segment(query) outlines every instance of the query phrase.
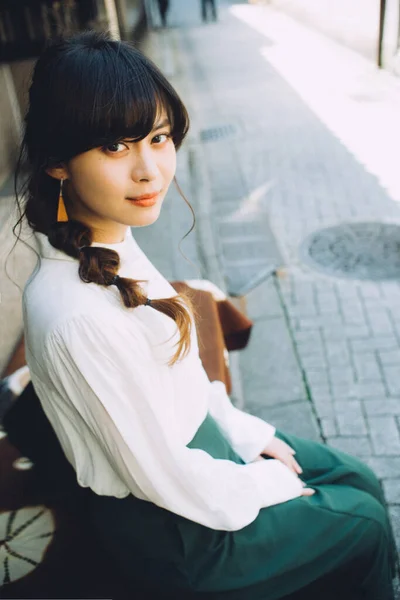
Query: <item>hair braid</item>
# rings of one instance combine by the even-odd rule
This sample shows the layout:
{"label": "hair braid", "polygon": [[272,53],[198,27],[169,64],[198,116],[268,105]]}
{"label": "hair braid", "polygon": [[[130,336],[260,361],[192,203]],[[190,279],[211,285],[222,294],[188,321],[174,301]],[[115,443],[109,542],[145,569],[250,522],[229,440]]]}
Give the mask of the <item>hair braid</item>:
{"label": "hair braid", "polygon": [[[136,280],[124,277],[116,278],[120,265],[120,257],[115,250],[101,247],[91,246],[93,238],[92,231],[89,227],[76,220],[70,220],[66,222],[55,222],[50,228],[47,234],[52,246],[79,260],[79,278],[86,283],[95,283],[102,286],[108,287],[113,284],[117,287],[120,293],[124,306],[128,308],[134,308],[146,305],[147,297],[140,285],[144,280]],[[175,321],[180,335],[180,339],[177,344],[178,348],[169,362],[170,366],[186,356],[190,348],[190,339],[192,323],[190,312],[193,312],[193,307],[190,299],[187,294],[181,294],[171,298],[161,299],[152,299],[151,307],[166,315]]]}

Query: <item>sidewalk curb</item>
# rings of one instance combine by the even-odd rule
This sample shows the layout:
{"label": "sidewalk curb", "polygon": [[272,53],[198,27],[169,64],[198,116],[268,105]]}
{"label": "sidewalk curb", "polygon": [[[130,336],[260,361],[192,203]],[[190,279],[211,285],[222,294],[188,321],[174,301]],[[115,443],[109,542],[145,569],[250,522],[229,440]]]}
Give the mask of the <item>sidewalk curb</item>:
{"label": "sidewalk curb", "polygon": [[[203,148],[200,141],[198,127],[194,118],[192,116],[192,126],[188,136],[185,148],[188,155],[188,162],[191,184],[191,195],[193,199],[194,210],[196,215],[196,233],[198,253],[202,262],[202,268],[205,278],[209,279],[227,294],[227,288],[221,265],[222,252],[214,235],[211,223],[212,213],[211,209],[212,197],[210,186],[210,179],[206,164]],[[181,38],[173,31],[171,35],[175,49],[175,55],[176,65],[175,74],[180,73],[180,79],[182,83],[182,97],[188,108],[189,114],[194,115],[195,111],[190,109],[193,105],[193,94],[185,74],[189,68],[187,64],[188,58],[181,46]],[[245,400],[240,365],[240,356],[239,351],[229,352],[229,365],[232,382],[232,390],[231,397],[235,406],[241,409],[245,407]],[[237,305],[237,299],[231,299]],[[239,310],[244,307],[238,306]]]}
{"label": "sidewalk curb", "polygon": [[[196,232],[199,255],[201,259],[205,277],[210,280],[227,293],[225,280],[220,265],[221,255],[218,251],[211,225],[211,203],[212,199],[210,187],[208,171],[205,165],[204,152],[200,144],[192,141],[188,146],[188,154],[192,193],[194,200],[194,208],[196,216]],[[241,375],[239,351],[229,352],[229,360],[232,383],[232,398],[236,407],[242,409],[245,405],[244,393]]]}
{"label": "sidewalk curb", "polygon": [[[227,288],[221,265],[222,252],[212,230],[211,220],[212,216],[211,206],[212,202],[212,196],[210,188],[210,179],[204,155],[204,150],[199,140],[199,131],[194,121],[191,133],[188,137],[187,148],[193,201],[196,218],[196,230],[198,252],[203,264],[205,278],[209,279],[227,294]],[[229,363],[232,381],[232,392],[231,396],[234,404],[238,409],[244,409],[245,401],[240,365],[240,356],[239,351],[229,352]],[[191,99],[191,90],[186,85],[185,94],[189,108],[192,104]],[[238,299],[231,299],[236,305]],[[185,53],[181,52],[180,57],[185,56]],[[239,310],[244,307],[238,306]]]}
{"label": "sidewalk curb", "polygon": [[204,158],[204,152],[199,142],[193,140],[189,140],[186,148],[188,155],[188,162],[191,184],[191,195],[193,199],[194,208],[196,216],[196,233],[198,250],[204,272],[204,276],[208,278],[226,293],[226,283],[220,265],[220,254],[217,247],[210,220],[211,218],[211,212],[210,208],[212,199],[211,195],[209,177]]}
{"label": "sidewalk curb", "polygon": [[[196,225],[195,230],[197,250],[201,262],[199,266],[203,277],[209,279],[225,293],[227,293],[226,283],[221,266],[221,258],[222,254],[214,235],[211,223],[211,210],[212,198],[209,175],[206,165],[204,150],[200,142],[198,127],[194,116],[195,112],[192,108],[194,104],[192,91],[186,74],[189,67],[187,54],[183,51],[180,37],[182,33],[172,30],[150,34],[148,41],[148,53],[166,76],[178,89],[191,117],[191,127],[186,140],[180,152],[186,154],[186,162],[189,173],[190,193],[196,217]],[[234,404],[239,408],[244,408],[245,403],[241,376],[239,351],[229,353],[229,359],[232,382]],[[238,299],[232,299],[237,306]],[[239,310],[243,310],[243,306],[238,306]]]}

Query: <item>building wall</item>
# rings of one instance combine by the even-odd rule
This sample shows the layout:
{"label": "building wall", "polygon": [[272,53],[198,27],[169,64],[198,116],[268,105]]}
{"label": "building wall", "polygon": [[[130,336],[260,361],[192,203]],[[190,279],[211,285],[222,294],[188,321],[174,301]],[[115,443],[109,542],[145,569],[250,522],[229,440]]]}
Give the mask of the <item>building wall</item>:
{"label": "building wall", "polygon": [[2,65],[0,68],[0,130],[0,186],[7,179],[11,172],[18,152],[19,138],[20,134],[21,120],[15,89],[9,65]]}
{"label": "building wall", "polygon": [[[25,226],[20,233],[22,237],[31,248],[19,240],[14,246],[16,239],[12,231],[13,227],[17,222],[19,217],[14,196],[2,196],[0,200],[0,333],[0,378],[23,333],[22,307],[22,290],[29,276],[33,271],[37,262],[35,239],[31,237],[30,231]],[[17,236],[20,231],[17,227]]]}
{"label": "building wall", "polygon": [[23,118],[26,113],[28,102],[28,90],[30,85],[31,77],[35,62],[34,58],[29,60],[15,62],[10,65],[10,69],[13,79],[17,99],[20,112]]}
{"label": "building wall", "polygon": [[21,130],[21,114],[20,105],[25,103],[22,86],[18,91],[15,84],[26,76],[26,68],[19,68],[17,62],[11,66],[7,65],[0,66],[0,185],[2,189],[0,196],[0,377],[22,334],[23,325],[22,320],[21,302],[22,296],[21,291],[36,262],[34,252],[30,250],[20,241],[13,250],[15,239],[12,230],[19,217],[12,191],[13,186],[10,180],[14,169],[19,149]]}
{"label": "building wall", "polygon": [[[266,3],[279,9],[318,29],[322,32],[358,51],[371,60],[376,60],[379,23],[380,0],[267,0]],[[387,0],[391,2],[398,2],[398,0]]]}

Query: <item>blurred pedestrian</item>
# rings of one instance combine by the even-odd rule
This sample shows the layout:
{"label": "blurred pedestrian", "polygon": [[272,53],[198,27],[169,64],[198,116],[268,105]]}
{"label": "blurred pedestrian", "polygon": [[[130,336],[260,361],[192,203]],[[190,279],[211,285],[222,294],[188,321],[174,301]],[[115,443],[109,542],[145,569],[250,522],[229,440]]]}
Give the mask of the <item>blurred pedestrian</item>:
{"label": "blurred pedestrian", "polygon": [[217,13],[216,0],[201,0],[201,2],[202,18],[203,22],[207,22],[208,18],[207,17],[207,9],[211,10],[213,20],[216,21],[217,19]]}
{"label": "blurred pedestrian", "polygon": [[167,16],[169,9],[169,0],[157,0],[160,15],[163,28],[167,26]]}

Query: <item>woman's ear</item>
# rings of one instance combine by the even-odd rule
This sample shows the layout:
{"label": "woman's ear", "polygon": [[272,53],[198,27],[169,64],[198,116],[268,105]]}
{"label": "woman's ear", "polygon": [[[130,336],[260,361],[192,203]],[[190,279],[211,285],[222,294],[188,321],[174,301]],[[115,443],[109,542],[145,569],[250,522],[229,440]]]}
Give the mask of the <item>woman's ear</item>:
{"label": "woman's ear", "polygon": [[47,169],[46,168],[46,173],[51,177],[55,179],[61,180],[62,179],[64,180],[68,178],[68,174],[66,168],[62,166],[57,166],[59,167],[51,167]]}

